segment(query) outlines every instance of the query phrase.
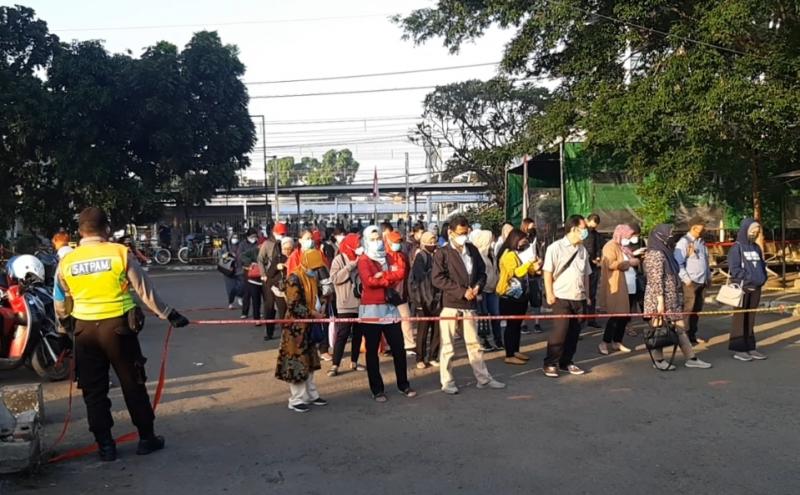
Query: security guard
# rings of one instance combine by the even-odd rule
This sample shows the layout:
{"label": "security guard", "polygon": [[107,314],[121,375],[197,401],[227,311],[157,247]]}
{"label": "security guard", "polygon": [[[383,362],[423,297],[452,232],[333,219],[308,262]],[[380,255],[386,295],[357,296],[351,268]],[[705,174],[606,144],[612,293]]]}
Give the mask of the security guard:
{"label": "security guard", "polygon": [[164,447],[164,438],[154,434],[154,414],[146,387],[145,364],[146,360],[142,354],[137,335],[143,323],[143,313],[136,305],[128,290],[131,286],[145,305],[162,319],[167,319],[175,327],[185,327],[190,321],[162,302],[139,264],[125,246],[107,241],[110,231],[108,219],[102,210],[92,207],[84,209],[79,216],[80,245],[72,252],[66,255],[59,265],[55,294],[56,311],[61,320],[71,315],[75,319],[76,367],[79,384],[86,404],[89,427],[97,442],[101,461],[112,461],[116,459],[116,446],[111,431],[113,424],[109,397],[109,365],[113,366],[118,377],[130,416],[139,433],[137,455],[147,455]]}

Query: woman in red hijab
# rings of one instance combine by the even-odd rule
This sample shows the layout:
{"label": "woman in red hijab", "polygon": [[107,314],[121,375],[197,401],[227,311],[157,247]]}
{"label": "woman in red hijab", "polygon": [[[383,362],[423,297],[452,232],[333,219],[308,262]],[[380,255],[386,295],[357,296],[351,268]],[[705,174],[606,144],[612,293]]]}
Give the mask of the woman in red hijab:
{"label": "woman in red hijab", "polygon": [[[341,318],[357,318],[360,301],[354,291],[354,283],[358,276],[357,261],[359,256],[363,253],[360,238],[357,234],[348,234],[339,245],[339,253],[332,261],[330,271],[331,278],[336,294],[337,315]],[[360,325],[353,323],[337,323],[335,341],[333,345],[333,358],[332,365],[327,374],[332,377],[338,375],[339,368],[347,341],[352,332],[351,362],[350,370],[365,371],[364,367],[358,364],[358,360],[362,341],[362,334]]]}

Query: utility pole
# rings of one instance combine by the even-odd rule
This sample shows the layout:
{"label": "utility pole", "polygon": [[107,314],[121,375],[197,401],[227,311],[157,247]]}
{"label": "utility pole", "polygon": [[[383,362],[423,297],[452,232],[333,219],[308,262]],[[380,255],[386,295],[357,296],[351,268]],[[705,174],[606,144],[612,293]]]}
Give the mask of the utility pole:
{"label": "utility pole", "polygon": [[279,190],[279,164],[277,160],[277,156],[273,154],[272,158],[274,165],[274,187],[275,219],[275,225],[279,222],[280,209]]}
{"label": "utility pole", "polygon": [[409,217],[410,213],[410,209],[409,178],[409,154],[407,151],[405,154],[405,187],[406,207],[405,212],[406,222],[408,222]]}
{"label": "utility pole", "polygon": [[271,216],[271,208],[268,199],[269,192],[268,181],[267,149],[266,146],[266,122],[265,117],[262,113],[261,115],[250,115],[251,118],[260,118],[261,122],[262,146],[263,153],[262,154],[263,158],[264,176],[265,204],[265,223],[268,223]]}

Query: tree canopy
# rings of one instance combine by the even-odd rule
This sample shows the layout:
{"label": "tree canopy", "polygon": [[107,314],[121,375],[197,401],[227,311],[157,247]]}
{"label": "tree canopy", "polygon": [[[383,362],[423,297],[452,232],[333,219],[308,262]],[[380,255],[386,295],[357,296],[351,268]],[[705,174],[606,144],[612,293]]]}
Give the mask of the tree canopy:
{"label": "tree canopy", "polygon": [[438,37],[453,53],[494,26],[514,30],[514,37],[505,47],[501,68],[511,75],[551,78],[559,83],[547,112],[530,118],[525,135],[531,149],[581,131],[585,136],[588,150],[611,157],[639,182],[646,212],[653,222],[665,219],[674,203],[685,195],[701,195],[721,205],[748,207],[759,217],[776,203],[776,182],[769,179],[777,173],[800,167],[798,149],[800,105],[800,5],[790,0],[715,0],[700,2],[674,2],[643,0],[552,0],[528,3],[518,0],[440,0],[434,7],[416,10],[406,17],[395,17],[408,38],[419,44]]}
{"label": "tree canopy", "polygon": [[474,173],[477,179],[487,184],[497,203],[502,205],[504,201],[503,180],[505,168],[519,152],[517,142],[530,118],[543,114],[550,94],[545,88],[536,87],[529,83],[515,83],[505,78],[496,78],[488,81],[472,80],[438,87],[424,99],[423,121],[418,125],[413,137],[415,141],[430,144],[438,148],[444,146],[452,148],[453,154],[446,164],[444,175],[447,179],[466,173]]}
{"label": "tree canopy", "polygon": [[339,150],[331,149],[324,154],[321,161],[311,157],[303,157],[296,163],[294,157],[286,157],[270,160],[267,166],[269,172],[268,178],[269,184],[274,184],[275,169],[277,165],[279,185],[286,186],[299,184],[318,185],[340,185],[352,183],[360,166],[359,162],[354,159],[351,151],[347,148]]}
{"label": "tree canopy", "polygon": [[[197,32],[182,51],[168,42],[159,42],[144,50],[139,59],[127,54],[110,54],[99,41],[64,43],[48,32],[45,22],[36,18],[34,11],[24,7],[0,7],[0,134],[3,140],[0,150],[0,173],[3,177],[0,223],[7,225],[17,216],[28,225],[49,228],[69,224],[78,210],[91,204],[107,209],[115,223],[155,221],[165,200],[181,206],[196,205],[210,198],[217,189],[235,186],[236,172],[249,166],[248,154],[255,142],[255,129],[247,111],[248,93],[241,79],[245,69],[234,46],[224,45],[215,32]],[[43,70],[47,78],[36,77]]]}

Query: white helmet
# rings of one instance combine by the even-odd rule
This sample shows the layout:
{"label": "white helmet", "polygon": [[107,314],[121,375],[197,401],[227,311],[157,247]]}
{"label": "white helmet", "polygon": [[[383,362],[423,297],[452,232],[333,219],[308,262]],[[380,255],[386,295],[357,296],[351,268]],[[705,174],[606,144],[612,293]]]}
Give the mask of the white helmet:
{"label": "white helmet", "polygon": [[57,251],[57,255],[59,259],[59,260],[63,259],[66,255],[70,253],[75,250],[72,247],[68,246],[63,246]]}
{"label": "white helmet", "polygon": [[34,256],[30,255],[21,255],[14,260],[11,266],[11,276],[18,280],[25,280],[32,276],[42,282],[45,278],[45,270],[44,266],[40,260]]}

